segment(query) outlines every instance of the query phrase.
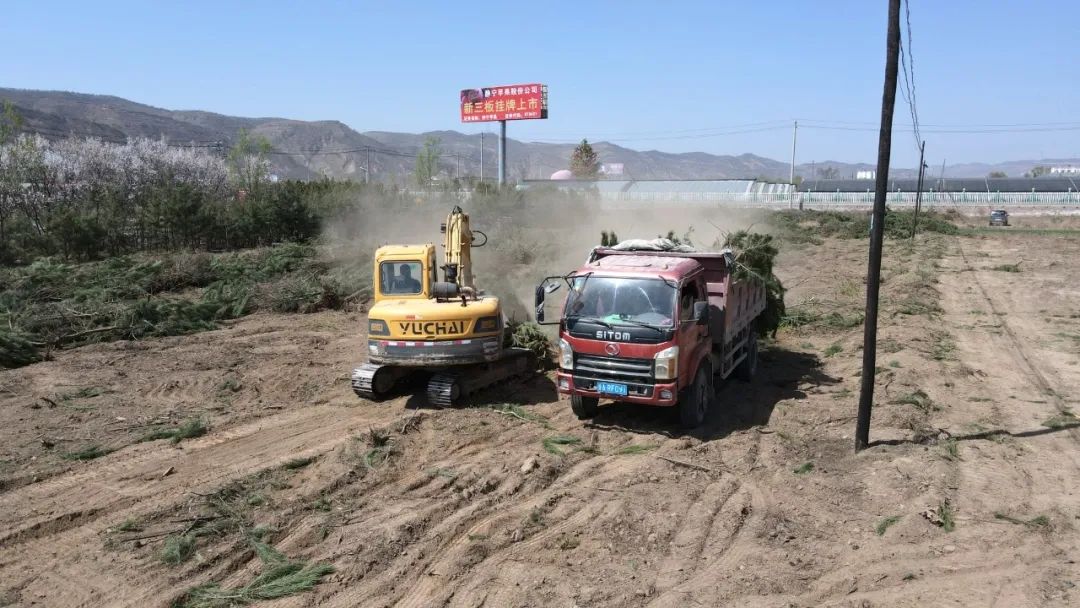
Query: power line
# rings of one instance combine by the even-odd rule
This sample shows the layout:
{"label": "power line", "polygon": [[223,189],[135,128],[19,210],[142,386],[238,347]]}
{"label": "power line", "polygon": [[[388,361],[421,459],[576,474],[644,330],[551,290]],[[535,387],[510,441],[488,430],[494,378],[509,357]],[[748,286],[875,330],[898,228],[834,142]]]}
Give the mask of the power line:
{"label": "power line", "polygon": [[267,152],[267,154],[274,155],[331,155],[342,154],[363,153],[372,152],[391,156],[414,157],[416,153],[411,153],[402,151],[381,149],[372,147],[360,147],[340,150],[308,149],[295,150],[291,151],[287,150],[274,149]]}
{"label": "power line", "polygon": [[912,127],[915,138],[916,147],[921,147],[922,138],[920,128],[916,95],[914,69],[914,58],[912,48],[912,34],[910,18],[910,7],[909,0],[904,0],[905,15],[908,42],[905,48],[902,38],[899,47],[903,79],[901,86],[902,93],[908,106],[912,121]]}
{"label": "power line", "polygon": [[[774,126],[755,128],[691,135],[684,135],[653,137],[605,138],[603,142],[611,143],[645,141],[661,141],[674,140],[703,139],[750,133],[784,130],[790,129],[790,120]],[[558,144],[575,144],[581,140],[575,139],[530,139],[529,142]]]}
{"label": "power line", "polygon": [[[996,123],[986,124],[964,123],[949,124],[941,123],[936,124],[924,123],[920,123],[921,126],[928,127],[955,128],[988,128],[1011,127],[1038,127],[1061,126],[1080,126],[1080,121],[1066,121],[1064,122],[1013,123]],[[798,118],[800,122],[833,124],[844,125],[862,125],[873,126],[878,124],[874,122],[862,121],[827,120]]]}
{"label": "power line", "polygon": [[[622,131],[592,132],[588,133],[588,137],[617,137],[621,138],[639,136],[651,136],[665,134],[685,134],[704,133],[716,131],[724,131],[737,130],[756,127],[775,126],[786,126],[790,124],[790,120],[786,119],[780,120],[774,120],[754,122],[722,126],[675,130],[670,129],[645,131]],[[574,136],[557,136],[551,141],[580,141]]]}
{"label": "power line", "polygon": [[[980,134],[1013,133],[1049,132],[1058,131],[1071,131],[1080,130],[1080,124],[1075,124],[1071,126],[1028,128],[998,128],[976,129],[927,129],[926,133],[949,134]],[[800,126],[809,129],[866,132],[873,132],[879,130],[871,127],[815,125],[803,125],[800,120]]]}
{"label": "power line", "polygon": [[[959,134],[985,134],[1063,131],[1080,130],[1080,122],[1023,123],[979,124],[948,124],[944,123],[929,125],[913,122],[911,124],[917,137],[921,137],[924,132],[921,128],[932,127],[924,133]],[[748,133],[786,130],[790,128],[790,121],[784,121],[776,126],[705,133],[693,135],[677,135],[661,137],[629,137],[608,138],[601,140],[610,143],[644,141],[703,139]],[[798,118],[799,126],[811,129],[876,132],[880,129],[867,122],[808,119]],[[571,139],[529,138],[527,142],[559,144],[571,144],[578,143],[580,139]],[[918,118],[913,114],[913,120]]]}

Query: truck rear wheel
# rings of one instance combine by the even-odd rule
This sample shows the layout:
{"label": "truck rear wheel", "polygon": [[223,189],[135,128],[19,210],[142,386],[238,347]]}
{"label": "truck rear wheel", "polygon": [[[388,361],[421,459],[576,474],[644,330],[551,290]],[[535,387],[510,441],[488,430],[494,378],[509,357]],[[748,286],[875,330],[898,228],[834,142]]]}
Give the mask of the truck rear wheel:
{"label": "truck rear wheel", "polygon": [[756,373],[758,354],[757,332],[751,326],[746,349],[746,356],[736,368],[735,374],[738,379],[747,382],[751,381]]}
{"label": "truck rear wheel", "polygon": [[598,403],[599,399],[595,397],[588,397],[575,394],[571,396],[571,406],[572,410],[579,419],[587,419],[595,417],[599,411]]}
{"label": "truck rear wheel", "polygon": [[699,368],[693,382],[679,402],[679,411],[681,426],[686,429],[692,429],[701,425],[704,421],[712,401],[711,371],[707,369],[708,365],[702,364]]}

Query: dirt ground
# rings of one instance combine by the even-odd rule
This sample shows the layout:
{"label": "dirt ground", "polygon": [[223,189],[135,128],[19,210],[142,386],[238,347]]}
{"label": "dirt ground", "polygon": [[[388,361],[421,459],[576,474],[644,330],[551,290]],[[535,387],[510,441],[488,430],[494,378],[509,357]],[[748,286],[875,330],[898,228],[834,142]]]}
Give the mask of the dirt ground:
{"label": "dirt ground", "polygon": [[[834,240],[784,249],[779,265],[791,310],[807,310],[806,325],[782,329],[765,352],[754,383],[726,383],[704,428],[683,435],[668,411],[609,405],[592,422],[578,422],[547,376],[492,391],[470,407],[432,411],[406,394],[381,403],[362,402],[349,391],[348,372],[362,358],[362,314],[254,315],[220,330],[184,337],[95,345],[56,353],[56,359],[0,374],[0,606],[165,606],[198,584],[241,587],[261,570],[248,540],[254,531],[288,557],[331,564],[336,570],[312,590],[265,604],[275,606],[1065,606],[1080,604],[1080,428],[1071,413],[1080,397],[1080,232],[1053,230],[996,230],[963,237],[923,236],[916,246],[887,242],[871,449],[852,452],[861,365],[861,312],[866,241]],[[198,418],[209,424],[205,435],[180,441],[140,441],[151,431]],[[160,559],[169,539],[182,535],[195,539],[191,557],[171,567]],[[93,446],[108,453],[89,460],[70,460]]]}

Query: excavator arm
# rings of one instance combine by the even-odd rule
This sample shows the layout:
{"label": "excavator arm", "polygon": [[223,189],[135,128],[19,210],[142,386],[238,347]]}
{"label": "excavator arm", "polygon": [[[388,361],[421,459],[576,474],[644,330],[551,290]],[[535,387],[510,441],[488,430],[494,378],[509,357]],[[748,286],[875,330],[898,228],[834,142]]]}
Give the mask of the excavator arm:
{"label": "excavator arm", "polygon": [[469,216],[460,207],[455,206],[443,224],[444,240],[444,263],[443,267],[446,282],[456,283],[461,288],[475,292],[475,288],[472,270],[471,253],[474,237],[470,227]]}

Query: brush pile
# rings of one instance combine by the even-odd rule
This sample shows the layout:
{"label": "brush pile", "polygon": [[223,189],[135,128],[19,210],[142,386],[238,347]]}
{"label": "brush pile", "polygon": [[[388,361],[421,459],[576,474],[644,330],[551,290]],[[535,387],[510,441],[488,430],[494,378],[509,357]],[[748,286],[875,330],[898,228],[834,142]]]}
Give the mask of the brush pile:
{"label": "brush pile", "polygon": [[550,339],[538,324],[531,322],[517,323],[511,320],[508,325],[511,346],[528,349],[534,353],[539,369],[545,371],[555,368],[555,351]]}
{"label": "brush pile", "polygon": [[732,250],[735,256],[736,265],[733,273],[735,280],[752,279],[762,281],[766,290],[766,307],[758,321],[757,328],[759,335],[764,336],[768,335],[775,336],[776,331],[785,315],[784,293],[785,289],[779,279],[773,273],[774,264],[778,251],[770,235],[739,230],[728,234],[721,245]]}
{"label": "brush pile", "polygon": [[0,368],[19,367],[41,359],[49,350],[92,342],[185,334],[217,328],[219,322],[240,317],[258,310],[307,313],[325,309],[339,309],[363,302],[371,292],[370,265],[363,259],[327,263],[319,259],[313,246],[286,244],[269,248],[227,254],[179,253],[155,257],[142,255],[114,257],[101,262],[70,264],[44,257],[25,267],[0,269]]}

